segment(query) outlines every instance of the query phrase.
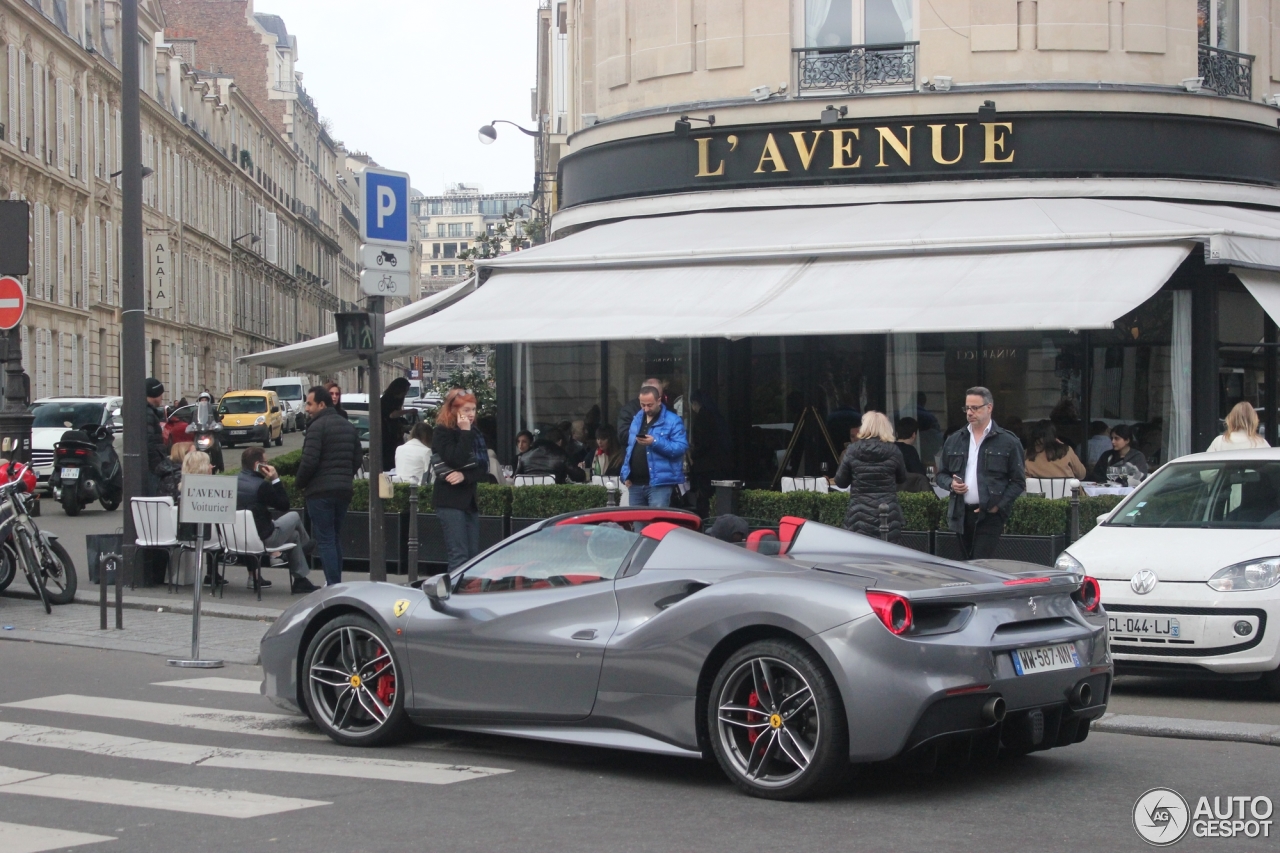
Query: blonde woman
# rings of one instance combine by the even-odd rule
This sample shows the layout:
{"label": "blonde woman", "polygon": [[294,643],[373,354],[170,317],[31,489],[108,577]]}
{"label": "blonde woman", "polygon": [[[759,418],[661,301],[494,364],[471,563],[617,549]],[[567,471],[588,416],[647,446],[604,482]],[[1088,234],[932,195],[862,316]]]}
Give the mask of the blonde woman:
{"label": "blonde woman", "polygon": [[[178,448],[184,444],[188,449],[181,457],[181,474],[212,474],[212,467],[209,455],[203,452],[191,450],[192,443],[182,443],[175,446],[172,452],[174,456],[178,456]],[[194,552],[184,548],[181,553],[179,561],[180,566],[177,584],[182,585],[192,582],[196,574],[197,558]],[[183,523],[178,526],[178,539],[190,542],[195,540],[197,536],[196,524],[190,523]],[[212,534],[211,526],[206,524],[204,534],[207,542]],[[207,572],[204,581],[206,586],[210,585],[211,572]],[[181,489],[175,499],[175,505],[180,503]]]}
{"label": "blonde woman", "polygon": [[1248,401],[1241,401],[1234,406],[1226,417],[1224,433],[1213,440],[1206,452],[1264,448],[1269,447],[1268,442],[1258,434],[1259,422],[1256,411]]}
{"label": "blonde woman", "polygon": [[907,473],[903,456],[895,442],[895,435],[889,419],[882,413],[870,411],[864,413],[856,439],[845,450],[834,479],[836,486],[850,488],[850,499],[844,523],[846,529],[876,538],[880,537],[880,505],[888,505],[889,541],[898,542],[903,524],[903,514],[897,499],[897,487],[906,481]]}

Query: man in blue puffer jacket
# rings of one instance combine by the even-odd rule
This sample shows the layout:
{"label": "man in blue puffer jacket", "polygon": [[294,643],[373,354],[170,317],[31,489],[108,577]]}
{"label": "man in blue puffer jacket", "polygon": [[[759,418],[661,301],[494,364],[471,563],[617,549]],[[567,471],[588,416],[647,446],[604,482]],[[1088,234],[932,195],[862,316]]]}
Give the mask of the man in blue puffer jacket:
{"label": "man in blue puffer jacket", "polygon": [[640,410],[632,420],[620,478],[629,489],[630,506],[670,507],[673,488],[684,482],[683,460],[689,446],[683,420],[661,403],[661,389],[648,384],[639,391]]}

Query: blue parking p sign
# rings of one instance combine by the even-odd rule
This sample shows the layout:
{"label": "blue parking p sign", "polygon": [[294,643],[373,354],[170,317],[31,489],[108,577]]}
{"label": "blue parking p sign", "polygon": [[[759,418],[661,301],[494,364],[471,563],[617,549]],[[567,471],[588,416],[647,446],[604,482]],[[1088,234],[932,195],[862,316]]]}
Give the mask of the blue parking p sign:
{"label": "blue parking p sign", "polygon": [[361,240],[367,243],[382,243],[407,244],[409,239],[409,174],[372,168],[364,170],[364,203],[361,218]]}

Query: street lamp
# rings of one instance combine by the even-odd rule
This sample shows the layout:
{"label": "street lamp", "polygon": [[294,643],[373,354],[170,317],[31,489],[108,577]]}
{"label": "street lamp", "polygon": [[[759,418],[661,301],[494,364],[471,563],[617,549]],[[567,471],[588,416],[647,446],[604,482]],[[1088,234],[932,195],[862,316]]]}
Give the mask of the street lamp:
{"label": "street lamp", "polygon": [[233,245],[239,241],[247,237],[251,238],[250,241],[250,247],[260,241],[261,238],[258,235],[250,233],[243,234],[233,239],[232,243]]}
{"label": "street lamp", "polygon": [[527,129],[513,122],[505,120],[495,120],[479,129],[478,134],[481,143],[488,145],[495,141],[497,137],[497,131],[494,125],[501,123],[509,124],[528,136],[537,138],[541,135],[540,131]]}
{"label": "street lamp", "polygon": [[[141,166],[141,177],[144,179],[153,175],[155,171],[151,168],[146,166]],[[120,170],[110,174],[108,178],[113,179],[122,175],[124,170]]]}

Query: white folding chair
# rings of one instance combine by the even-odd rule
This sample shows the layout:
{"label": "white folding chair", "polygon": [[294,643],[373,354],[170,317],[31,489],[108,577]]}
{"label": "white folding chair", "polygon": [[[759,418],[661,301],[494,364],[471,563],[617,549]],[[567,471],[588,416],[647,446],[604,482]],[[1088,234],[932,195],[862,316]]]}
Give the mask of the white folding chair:
{"label": "white folding chair", "polygon": [[[218,559],[225,567],[228,558],[244,560],[254,582],[254,587],[258,600],[261,600],[261,570],[267,549],[258,533],[252,512],[248,510],[237,510],[234,523],[215,525],[220,548]],[[272,549],[284,552],[297,546],[293,543],[273,547]]]}
{"label": "white folding chair", "polygon": [[137,534],[136,545],[139,551],[152,550],[165,552],[167,558],[166,581],[171,589],[175,588],[177,564],[176,554],[183,545],[177,537],[177,514],[172,497],[162,496],[158,497],[137,497],[132,499],[131,510]]}
{"label": "white folding chair", "polygon": [[780,484],[781,492],[785,493],[795,491],[797,490],[796,478],[784,476],[780,480]]}
{"label": "white folding chair", "polygon": [[537,475],[519,474],[515,476],[513,485],[517,487],[535,485],[556,485],[555,477],[550,475]]}
{"label": "white folding chair", "polygon": [[1026,477],[1025,494],[1030,495],[1044,495],[1044,487],[1040,478]]}

